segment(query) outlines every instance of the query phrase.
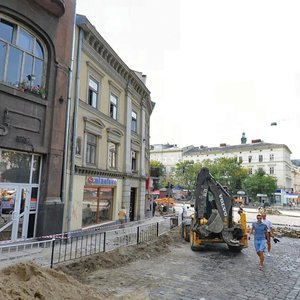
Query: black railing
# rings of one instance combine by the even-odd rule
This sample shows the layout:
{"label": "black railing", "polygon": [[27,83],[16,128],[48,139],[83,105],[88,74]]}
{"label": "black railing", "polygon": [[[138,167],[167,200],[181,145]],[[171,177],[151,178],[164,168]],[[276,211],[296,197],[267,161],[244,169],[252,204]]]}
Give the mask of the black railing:
{"label": "black railing", "polygon": [[93,232],[89,234],[84,233],[80,236],[59,237],[52,240],[51,258],[50,267],[52,268],[56,264],[103,252],[108,252],[120,247],[132,245],[150,241],[154,239],[159,235],[171,229],[172,227],[169,220],[166,221],[140,225],[136,227],[125,227],[103,232]]}

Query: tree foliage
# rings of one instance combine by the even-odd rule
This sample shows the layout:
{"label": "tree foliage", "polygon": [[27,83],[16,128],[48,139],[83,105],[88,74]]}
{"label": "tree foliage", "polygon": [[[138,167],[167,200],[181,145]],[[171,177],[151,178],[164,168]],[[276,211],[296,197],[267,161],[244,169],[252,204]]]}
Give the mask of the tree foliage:
{"label": "tree foliage", "polygon": [[162,184],[161,181],[164,180],[166,169],[164,165],[160,162],[159,161],[151,160],[150,163],[150,176],[153,177],[153,187],[155,190],[160,188]]}
{"label": "tree foliage", "polygon": [[244,180],[248,177],[248,173],[247,169],[243,168],[236,158],[220,158],[215,160],[205,160],[200,163],[195,163],[192,161],[184,161],[176,164],[176,171],[175,173],[176,183],[185,189],[192,190],[196,188],[196,182],[197,176],[202,167],[207,167],[212,175],[222,186],[226,186],[231,194],[235,194],[237,191],[242,189],[242,184]]}
{"label": "tree foliage", "polygon": [[244,182],[244,187],[247,192],[252,198],[256,200],[257,194],[266,194],[270,196],[275,192],[277,184],[277,180],[270,176],[266,174],[264,170],[260,168],[256,171],[254,175],[249,176]]}
{"label": "tree foliage", "polygon": [[237,158],[218,158],[213,161],[209,160],[203,161],[202,165],[208,168],[213,177],[223,186],[227,187],[230,194],[235,194],[242,189],[242,184],[244,180],[248,177],[248,170],[240,165],[242,164],[238,162]]}
{"label": "tree foliage", "polygon": [[201,168],[200,164],[196,163],[192,161],[183,161],[176,164],[176,167],[174,179],[175,184],[189,191],[195,189],[196,185],[197,174]]}

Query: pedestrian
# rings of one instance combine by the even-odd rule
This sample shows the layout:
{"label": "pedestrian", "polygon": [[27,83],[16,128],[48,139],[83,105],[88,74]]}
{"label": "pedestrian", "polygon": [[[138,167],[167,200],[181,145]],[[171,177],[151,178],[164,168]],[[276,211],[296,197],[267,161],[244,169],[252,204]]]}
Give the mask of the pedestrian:
{"label": "pedestrian", "polygon": [[156,208],[157,204],[156,201],[153,201],[153,209],[152,214],[153,212],[153,218],[155,215]]}
{"label": "pedestrian", "polygon": [[[254,244],[256,252],[259,258],[259,270],[263,271],[264,267],[264,252],[266,248],[266,241],[267,225],[262,222],[262,216],[261,214],[257,214],[257,221],[252,223],[252,228],[250,234],[251,235],[254,231]],[[250,240],[250,235],[249,237]]]}
{"label": "pedestrian", "polygon": [[268,258],[270,256],[271,246],[271,237],[274,238],[274,232],[271,221],[270,220],[266,218],[266,212],[262,213],[262,222],[267,225],[267,231],[266,235],[267,245],[267,250],[268,250],[267,254]]}
{"label": "pedestrian", "polygon": [[126,211],[125,206],[122,206],[118,213],[119,222],[120,224],[124,224],[126,220]]}

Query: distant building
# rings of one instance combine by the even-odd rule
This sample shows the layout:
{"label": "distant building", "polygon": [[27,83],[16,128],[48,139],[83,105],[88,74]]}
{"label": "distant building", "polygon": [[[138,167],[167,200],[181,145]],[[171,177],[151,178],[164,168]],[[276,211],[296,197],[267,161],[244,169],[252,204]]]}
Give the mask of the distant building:
{"label": "distant building", "polygon": [[291,152],[287,145],[282,144],[266,143],[260,140],[254,140],[250,143],[246,143],[245,136],[243,135],[242,140],[242,144],[229,146],[231,145],[222,144],[218,147],[207,147],[203,146],[197,147],[191,146],[184,148],[174,148],[158,150],[151,150],[150,154],[151,160],[155,160],[159,161],[165,165],[168,171],[168,174],[175,170],[176,163],[183,161],[194,161],[196,164],[208,159],[212,160],[223,157],[230,158],[236,157],[242,164],[242,166],[248,169],[250,174],[254,174],[257,169],[261,168],[269,175],[277,179],[278,188],[288,191],[300,192],[300,188],[298,179],[298,175],[293,166],[290,159]]}

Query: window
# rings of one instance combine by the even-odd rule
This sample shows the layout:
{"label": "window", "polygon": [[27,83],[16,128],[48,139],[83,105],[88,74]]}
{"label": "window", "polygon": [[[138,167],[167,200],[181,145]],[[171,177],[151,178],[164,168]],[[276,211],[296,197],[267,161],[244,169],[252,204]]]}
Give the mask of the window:
{"label": "window", "polygon": [[137,132],[137,113],[134,111],[132,111],[132,116],[131,129],[132,131]]}
{"label": "window", "polygon": [[131,154],[132,167],[132,171],[135,172],[137,171],[137,153],[136,151],[132,151]]}
{"label": "window", "polygon": [[252,156],[248,156],[248,162],[251,163],[252,161]]}
{"label": "window", "polygon": [[263,155],[259,155],[259,162],[263,162]]}
{"label": "window", "polygon": [[270,167],[269,172],[270,170],[270,175],[274,175],[275,174],[274,169],[274,167]]}
{"label": "window", "polygon": [[110,117],[116,120],[117,120],[117,111],[118,101],[118,97],[115,95],[111,93],[110,98]]}
{"label": "window", "polygon": [[239,158],[239,163],[242,163],[243,161],[243,159],[241,155]]}
{"label": "window", "polygon": [[86,153],[86,163],[89,164],[96,164],[96,154],[97,142],[97,138],[96,136],[91,134],[87,134],[87,138]]}
{"label": "window", "polygon": [[98,97],[99,83],[91,77],[89,77],[89,83],[88,100],[88,104],[95,108],[97,108]]}
{"label": "window", "polygon": [[40,40],[31,33],[19,25],[8,21],[0,16],[0,81],[10,85],[28,90],[41,95],[43,89],[45,85],[44,79],[45,67],[46,62],[44,49]]}
{"label": "window", "polygon": [[252,168],[249,168],[248,171],[249,175],[252,175],[253,173],[253,172]]}
{"label": "window", "polygon": [[117,165],[117,145],[115,143],[109,142],[108,145],[109,151],[109,155],[108,159],[109,167],[110,168],[116,169]]}
{"label": "window", "polygon": [[274,161],[274,154],[270,154],[270,161]]}

